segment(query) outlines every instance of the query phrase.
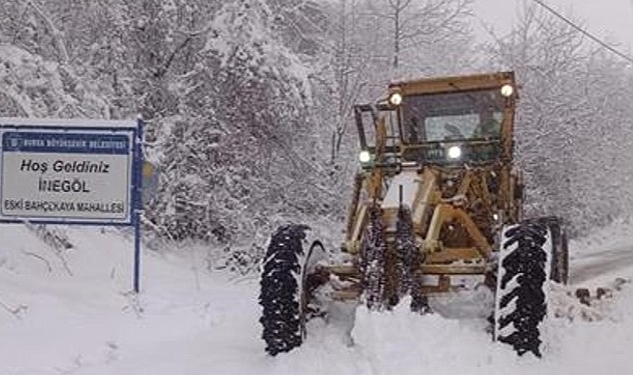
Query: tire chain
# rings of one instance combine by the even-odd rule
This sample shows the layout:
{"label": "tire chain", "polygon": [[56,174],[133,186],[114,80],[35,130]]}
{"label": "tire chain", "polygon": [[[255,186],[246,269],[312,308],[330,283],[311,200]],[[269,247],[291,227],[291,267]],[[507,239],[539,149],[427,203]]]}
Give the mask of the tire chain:
{"label": "tire chain", "polygon": [[379,206],[375,205],[369,209],[369,222],[365,229],[361,246],[361,266],[362,282],[367,307],[371,310],[380,310],[384,307],[383,296],[385,284],[385,257],[386,247],[382,225],[381,214],[381,210]]}
{"label": "tire chain", "polygon": [[260,286],[261,290],[258,303],[263,306],[263,314],[259,321],[263,326],[262,338],[267,342],[266,350],[272,357],[281,352],[287,352],[301,345],[302,341],[299,314],[299,287],[298,282],[301,270],[300,260],[303,253],[302,244],[307,226],[301,225],[286,225],[278,229],[273,235],[267,250]]}
{"label": "tire chain", "polygon": [[418,312],[423,314],[431,311],[428,302],[428,298],[422,291],[422,282],[421,277],[414,274],[415,267],[423,262],[423,254],[420,253],[415,243],[415,237],[413,231],[413,225],[411,215],[411,210],[405,206],[400,206],[398,214],[398,219],[396,229],[396,252],[397,258],[396,269],[398,280],[398,297],[401,298],[410,292],[411,298],[410,311]]}
{"label": "tire chain", "polygon": [[411,270],[416,253],[415,238],[413,234],[413,227],[411,217],[411,212],[409,208],[405,206],[401,206],[398,212],[398,218],[396,226],[396,258],[397,260],[396,267],[398,286],[398,297],[401,298],[407,294],[412,290],[412,274]]}

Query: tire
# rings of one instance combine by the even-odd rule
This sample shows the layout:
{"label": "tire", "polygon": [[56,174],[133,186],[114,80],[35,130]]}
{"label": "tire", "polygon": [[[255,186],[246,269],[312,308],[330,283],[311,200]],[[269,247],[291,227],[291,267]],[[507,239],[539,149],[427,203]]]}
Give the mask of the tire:
{"label": "tire", "polygon": [[547,292],[552,254],[552,235],[547,220],[529,220],[516,225],[505,227],[502,234],[499,257],[494,326],[494,339],[512,346],[519,356],[531,351],[536,357],[541,357],[541,348],[540,327],[547,313]]}
{"label": "tire", "polygon": [[303,248],[308,227],[304,225],[286,225],[277,229],[272,236],[268,246],[260,284],[261,289],[259,303],[263,308],[260,322],[263,326],[263,332],[262,337],[266,343],[265,351],[274,356],[282,352],[287,352],[301,345],[306,337],[305,324],[312,316],[324,313],[319,303],[311,298],[313,293],[318,286],[326,282],[330,275],[318,272],[314,272],[320,262],[326,260],[326,253],[321,241],[314,241],[305,254]]}
{"label": "tire", "polygon": [[268,247],[261,277],[259,303],[263,308],[262,315],[259,321],[263,326],[263,332],[262,337],[266,343],[265,351],[274,356],[282,352],[287,352],[302,344],[302,326],[300,310],[301,263],[304,254],[302,246],[308,227],[303,225],[286,225],[277,229],[272,236]]}
{"label": "tire", "polygon": [[368,309],[374,311],[379,311],[384,309],[385,277],[386,247],[381,218],[381,209],[377,206],[372,206],[369,211],[369,219],[363,234],[361,244],[361,260],[360,265],[361,275],[361,282],[363,289],[363,298]]}

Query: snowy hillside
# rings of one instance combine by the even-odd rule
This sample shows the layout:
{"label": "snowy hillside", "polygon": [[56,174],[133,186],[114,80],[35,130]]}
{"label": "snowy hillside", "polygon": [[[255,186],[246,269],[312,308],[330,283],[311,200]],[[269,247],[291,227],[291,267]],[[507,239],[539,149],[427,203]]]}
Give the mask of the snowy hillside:
{"label": "snowy hillside", "polygon": [[[12,375],[43,374],[111,374],[125,375],[146,374],[409,374],[431,373],[436,374],[561,374],[628,373],[629,349],[633,341],[633,319],[629,313],[633,307],[633,290],[627,287],[596,309],[605,317],[601,321],[588,322],[581,319],[578,310],[570,314],[574,319],[555,319],[547,326],[545,359],[537,360],[530,356],[518,359],[510,349],[490,342],[483,320],[450,320],[436,314],[421,316],[412,314],[406,308],[383,314],[369,313],[364,307],[357,310],[352,347],[344,345],[340,332],[330,327],[320,327],[300,349],[272,358],[265,355],[259,322],[258,281],[255,277],[236,279],[224,274],[211,274],[191,267],[193,257],[163,256],[146,251],[143,260],[142,292],[138,300],[131,295],[132,242],[115,230],[92,228],[68,229],[67,234],[75,248],[56,252],[22,225],[0,226],[0,374]],[[633,276],[633,265],[621,259],[617,267],[601,265],[596,253],[625,254],[633,249],[629,225],[623,224],[588,239],[571,243],[572,271],[579,269],[591,275],[579,279],[588,286],[600,276],[607,280]],[[554,297],[569,311],[575,301],[557,292]]]}

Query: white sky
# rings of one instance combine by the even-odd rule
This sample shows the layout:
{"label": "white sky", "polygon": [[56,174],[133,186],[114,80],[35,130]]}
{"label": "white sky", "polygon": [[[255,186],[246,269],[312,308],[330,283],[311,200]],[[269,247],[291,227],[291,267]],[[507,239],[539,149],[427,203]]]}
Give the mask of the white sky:
{"label": "white sky", "polygon": [[[581,21],[585,29],[600,39],[604,40],[617,47],[621,52],[629,54],[633,45],[633,0],[543,0],[543,2],[560,13],[574,18]],[[493,25],[496,32],[502,34],[510,29],[522,4],[523,0],[474,0],[474,7],[475,16],[478,20],[476,24],[478,34],[484,36],[488,35],[479,27],[479,20],[489,25]],[[532,0],[525,0],[531,2]]]}

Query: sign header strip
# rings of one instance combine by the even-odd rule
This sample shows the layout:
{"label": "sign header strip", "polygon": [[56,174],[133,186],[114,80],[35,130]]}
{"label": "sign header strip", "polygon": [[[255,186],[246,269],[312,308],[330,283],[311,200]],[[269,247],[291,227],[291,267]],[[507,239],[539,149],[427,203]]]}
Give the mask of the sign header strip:
{"label": "sign header strip", "polygon": [[25,132],[9,131],[2,134],[2,148],[4,152],[24,152],[47,153],[95,154],[118,154],[122,155],[130,153],[130,139],[128,135],[124,134],[98,134],[76,133],[71,134],[57,133],[45,133]]}

